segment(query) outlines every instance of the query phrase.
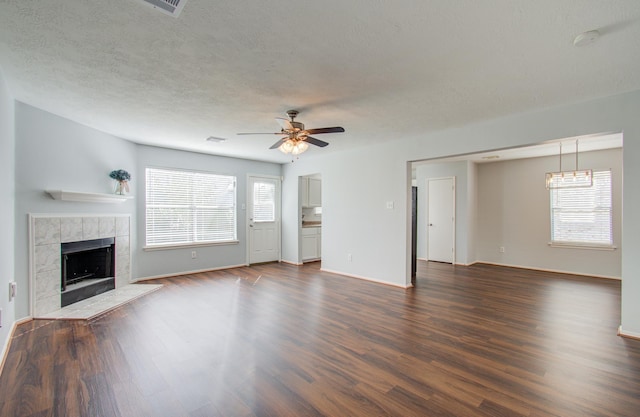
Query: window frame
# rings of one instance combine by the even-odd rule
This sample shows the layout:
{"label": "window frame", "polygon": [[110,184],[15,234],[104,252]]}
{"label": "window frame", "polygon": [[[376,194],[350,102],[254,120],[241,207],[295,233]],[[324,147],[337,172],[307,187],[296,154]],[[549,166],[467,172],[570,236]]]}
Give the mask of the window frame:
{"label": "window frame", "polygon": [[[612,170],[608,169],[593,170],[594,187],[595,187],[596,175],[605,172],[609,172],[609,203],[608,207],[603,207],[608,210],[609,224],[609,233],[610,239],[608,243],[593,241],[588,241],[554,240],[554,192],[559,193],[573,189],[569,188],[558,188],[549,190],[549,198],[550,240],[548,244],[551,247],[587,249],[602,250],[614,250],[618,248],[614,245],[614,223],[613,196],[614,180]],[[595,213],[603,208],[593,205],[590,208],[590,213]],[[585,190],[593,187],[588,188],[575,188],[575,190],[581,189]]]}
{"label": "window frame", "polygon": [[[180,168],[149,166],[145,168],[145,193],[144,222],[145,230],[143,250],[150,251],[191,247],[215,246],[220,245],[231,245],[239,243],[238,234],[238,185],[237,176],[229,174],[224,174],[208,171]],[[233,204],[230,208],[233,215],[233,232],[234,238],[221,240],[194,240],[195,232],[193,225],[193,216],[191,219],[191,240],[187,242],[154,243],[148,244],[149,230],[148,226],[149,206],[148,201],[149,185],[148,170],[155,170],[171,172],[178,172],[192,174],[208,175],[218,177],[225,177],[232,180],[234,185],[233,196]],[[204,206],[193,204],[189,206],[191,216],[195,213],[197,209]]]}

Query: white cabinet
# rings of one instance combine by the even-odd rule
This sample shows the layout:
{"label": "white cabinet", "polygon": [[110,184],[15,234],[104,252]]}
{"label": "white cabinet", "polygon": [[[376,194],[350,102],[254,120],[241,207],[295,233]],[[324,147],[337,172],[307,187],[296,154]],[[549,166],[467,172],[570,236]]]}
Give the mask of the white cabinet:
{"label": "white cabinet", "polygon": [[306,261],[318,260],[321,256],[321,227],[306,227],[302,229],[302,258],[303,262]]}
{"label": "white cabinet", "polygon": [[321,192],[321,180],[319,179],[304,177],[302,183],[302,207],[319,207],[322,205]]}
{"label": "white cabinet", "polygon": [[308,185],[308,207],[318,207],[322,205],[321,192],[321,180],[319,179],[309,178]]}

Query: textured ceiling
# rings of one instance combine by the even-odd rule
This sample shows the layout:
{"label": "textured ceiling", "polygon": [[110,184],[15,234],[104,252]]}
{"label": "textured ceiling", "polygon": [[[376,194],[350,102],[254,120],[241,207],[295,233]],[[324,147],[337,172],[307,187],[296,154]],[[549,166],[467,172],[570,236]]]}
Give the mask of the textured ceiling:
{"label": "textured ceiling", "polygon": [[[279,138],[274,135],[237,137],[236,132],[277,132],[274,117],[284,117],[287,109],[300,109],[299,119],[307,128],[342,125],[347,133],[320,136],[332,145],[323,149],[312,147],[309,153],[325,153],[408,137],[489,118],[640,89],[640,1],[564,0],[422,1],[340,0],[309,1],[189,0],[177,20],[134,0],[62,0],[58,1],[0,0],[0,64],[15,99],[132,141],[180,149],[279,162],[291,160],[276,150],[266,149]],[[578,48],[571,43],[578,33],[598,28],[603,35],[593,44]],[[209,135],[229,139],[219,145],[204,141]]]}

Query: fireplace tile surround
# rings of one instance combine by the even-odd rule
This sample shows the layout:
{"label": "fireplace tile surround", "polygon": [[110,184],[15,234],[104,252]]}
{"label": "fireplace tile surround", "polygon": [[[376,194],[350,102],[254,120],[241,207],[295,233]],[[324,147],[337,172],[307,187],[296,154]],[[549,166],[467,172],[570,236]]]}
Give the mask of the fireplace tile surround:
{"label": "fireplace tile surround", "polygon": [[53,215],[29,214],[30,246],[30,279],[32,315],[35,318],[50,318],[61,310],[61,293],[60,289],[61,271],[61,256],[60,247],[61,243],[114,237],[116,250],[115,257],[115,279],[116,291],[129,285],[131,277],[130,215],[92,215],[88,216],[59,214]]}

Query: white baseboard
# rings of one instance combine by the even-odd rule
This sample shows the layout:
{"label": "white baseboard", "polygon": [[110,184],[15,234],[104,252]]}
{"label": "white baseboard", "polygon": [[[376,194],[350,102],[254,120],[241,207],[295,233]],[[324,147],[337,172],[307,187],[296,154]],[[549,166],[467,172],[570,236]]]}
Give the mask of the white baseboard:
{"label": "white baseboard", "polygon": [[468,265],[478,264],[493,265],[498,266],[515,268],[532,270],[536,271],[556,273],[583,276],[588,277],[609,279],[618,280],[622,279],[619,277],[602,275],[592,274],[588,274],[572,271],[560,270],[541,268],[529,266],[525,266],[509,264],[481,261],[477,261]]}
{"label": "white baseboard", "polygon": [[292,265],[299,266],[304,265],[302,264],[304,263],[291,261],[285,260],[284,259],[279,262],[284,263]]}
{"label": "white baseboard", "polygon": [[[470,263],[454,262],[453,261],[452,265],[469,266],[474,264],[475,262]],[[429,262],[429,260],[425,258],[417,258],[417,260],[427,262]],[[436,260],[435,262],[437,262]]]}
{"label": "white baseboard", "polygon": [[220,267],[197,270],[188,271],[165,274],[155,276],[151,276],[139,278],[131,282],[133,283],[156,279],[187,275],[202,273],[220,270],[239,268],[249,266],[245,264],[240,264],[238,265],[232,265]]}
{"label": "white baseboard", "polygon": [[386,281],[378,280],[367,277],[336,271],[323,268],[320,268],[321,271],[352,278],[383,284],[404,289],[411,288],[412,286],[411,284],[407,285],[403,285],[392,283]]}
{"label": "white baseboard", "polygon": [[631,332],[623,330],[623,329],[621,324],[618,329],[618,334],[619,336],[628,338],[640,340],[640,333],[636,332]]}
{"label": "white baseboard", "polygon": [[3,370],[6,359],[9,351],[10,345],[14,335],[14,333],[18,325],[19,325],[30,321],[34,319],[32,317],[28,317],[13,322],[11,328],[8,333],[8,336],[4,343],[1,353],[0,362],[0,376]]}

